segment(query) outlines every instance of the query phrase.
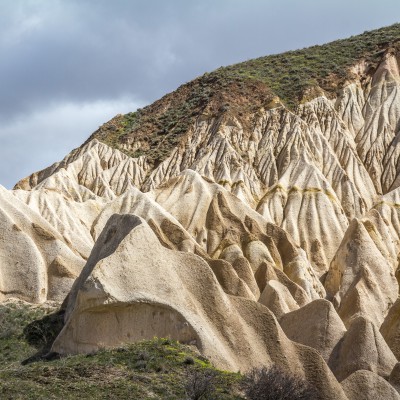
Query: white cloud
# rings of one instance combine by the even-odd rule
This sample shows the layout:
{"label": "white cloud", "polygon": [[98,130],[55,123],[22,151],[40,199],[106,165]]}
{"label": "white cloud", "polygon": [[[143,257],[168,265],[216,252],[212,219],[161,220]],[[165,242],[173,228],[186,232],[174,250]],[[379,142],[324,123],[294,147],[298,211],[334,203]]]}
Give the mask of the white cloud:
{"label": "white cloud", "polygon": [[62,159],[69,151],[80,145],[103,123],[119,113],[125,113],[136,110],[144,104],[127,98],[123,98],[115,100],[101,100],[89,103],[70,103],[54,104],[45,109],[14,119],[10,124],[3,126],[0,132],[0,184],[10,189],[18,180],[31,173]]}

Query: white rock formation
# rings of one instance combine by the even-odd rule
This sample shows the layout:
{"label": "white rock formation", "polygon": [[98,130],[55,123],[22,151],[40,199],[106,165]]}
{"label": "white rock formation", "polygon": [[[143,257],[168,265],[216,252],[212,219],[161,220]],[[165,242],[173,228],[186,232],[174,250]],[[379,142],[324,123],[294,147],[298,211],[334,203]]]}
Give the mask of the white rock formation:
{"label": "white rock formation", "polygon": [[66,313],[66,324],[53,345],[53,351],[64,354],[93,351],[102,347],[118,346],[123,343],[151,338],[155,335],[160,337],[169,336],[182,342],[194,344],[219,368],[245,371],[254,366],[274,363],[308,380],[317,388],[324,399],[345,399],[344,393],[321,357],[309,348],[295,344],[287,339],[276,320],[268,309],[256,302],[237,296],[230,296],[224,293],[211,269],[204,260],[197,256],[167,249],[160,244],[157,238],[145,221],[133,215],[121,215],[115,214],[110,219],[98,239],[82,273],[71,291]]}
{"label": "white rock formation", "polygon": [[[0,187],[0,300],[15,297],[38,304],[52,299],[61,302],[69,294],[66,325],[53,349],[63,353],[87,351],[158,335],[195,343],[219,367],[245,370],[255,365],[276,363],[311,380],[327,398],[345,398],[341,388],[328,369],[329,365],[350,399],[360,390],[369,391],[368,399],[381,393],[397,398],[379,375],[387,378],[392,370],[392,384],[400,386],[394,366],[400,353],[399,303],[400,203],[400,82],[398,53],[389,48],[376,55],[382,59],[376,69],[368,69],[368,60],[361,60],[352,67],[354,77],[328,96],[322,89],[291,111],[278,100],[244,114],[236,109],[214,112],[204,109],[181,136],[171,152],[154,164],[148,154],[133,158],[95,139],[68,154],[63,160],[20,181],[12,192]],[[142,136],[128,138],[120,147],[130,155],[148,140]],[[322,368],[321,376],[317,376],[310,362]]]}
{"label": "white rock formation", "polygon": [[341,383],[344,390],[349,400],[374,400],[378,399],[393,400],[400,400],[400,395],[396,391],[386,380],[370,371],[364,370],[358,370],[351,375]]}
{"label": "white rock formation", "polygon": [[0,186],[0,301],[12,297],[18,298],[33,303],[40,303],[49,300],[62,301],[69,291],[73,282],[79,274],[85,262],[83,258],[70,242],[50,225],[46,220],[33,210],[13,196],[10,192]]}

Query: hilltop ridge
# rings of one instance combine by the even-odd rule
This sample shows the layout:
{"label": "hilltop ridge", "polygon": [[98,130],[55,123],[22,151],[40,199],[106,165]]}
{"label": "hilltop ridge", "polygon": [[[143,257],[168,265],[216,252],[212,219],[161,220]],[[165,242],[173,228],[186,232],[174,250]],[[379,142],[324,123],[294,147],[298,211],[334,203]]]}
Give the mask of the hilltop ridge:
{"label": "hilltop ridge", "polygon": [[[202,114],[211,115],[233,108],[240,108],[243,115],[249,110],[256,111],[262,107],[268,108],[281,103],[291,109],[297,107],[300,103],[322,94],[334,98],[345,83],[358,78],[366,85],[376,69],[382,54],[388,51],[398,53],[400,46],[400,24],[395,24],[390,26],[326,44],[253,59],[237,64],[220,68],[210,73],[206,73],[152,104],[137,111],[113,118],[90,136],[89,141],[95,138],[132,156],[147,154],[157,162],[168,154],[172,147],[179,143],[179,138],[187,131],[195,116]],[[128,145],[135,136],[135,146]],[[143,135],[144,142],[137,144]]]}

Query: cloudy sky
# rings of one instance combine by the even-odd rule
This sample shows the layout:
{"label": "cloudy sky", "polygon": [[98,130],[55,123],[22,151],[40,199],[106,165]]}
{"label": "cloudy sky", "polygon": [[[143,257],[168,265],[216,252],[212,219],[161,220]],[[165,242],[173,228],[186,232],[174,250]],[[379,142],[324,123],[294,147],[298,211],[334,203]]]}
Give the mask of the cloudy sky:
{"label": "cloudy sky", "polygon": [[131,111],[150,103],[188,80],[219,67],[252,58],[330,41],[399,22],[400,12],[400,0],[143,0],[0,0],[0,184],[9,188],[19,179],[64,157],[69,151],[78,146],[100,125],[116,114]]}

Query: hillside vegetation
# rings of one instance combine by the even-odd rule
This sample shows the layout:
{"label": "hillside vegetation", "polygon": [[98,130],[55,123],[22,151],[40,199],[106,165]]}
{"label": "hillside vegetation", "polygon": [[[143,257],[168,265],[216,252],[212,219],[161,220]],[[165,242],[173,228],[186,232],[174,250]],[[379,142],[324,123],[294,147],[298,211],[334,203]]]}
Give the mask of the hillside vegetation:
{"label": "hillside vegetation", "polygon": [[[266,108],[276,105],[277,101],[291,108],[295,108],[309,89],[323,91],[330,97],[348,80],[352,79],[351,67],[362,59],[367,62],[370,75],[374,72],[383,52],[392,47],[396,52],[399,48],[400,38],[400,23],[390,26],[326,44],[259,58],[215,70],[179,87],[176,91],[165,96],[151,105],[124,115],[118,115],[98,129],[88,140],[97,139],[134,157],[147,155],[149,162],[156,166],[166,158],[179,143],[182,136],[188,132],[196,117],[202,114],[210,116],[220,116],[227,112],[235,112],[236,116],[245,115],[256,111],[262,107]],[[242,123],[246,126],[252,123],[244,117]]]}
{"label": "hillside vegetation", "polygon": [[228,400],[241,399],[238,393],[242,375],[217,370],[205,359],[189,347],[168,339],[157,339],[137,343],[111,350],[103,350],[93,354],[70,356],[59,359],[54,356],[44,360],[42,351],[54,335],[55,322],[54,309],[35,306],[22,303],[10,303],[0,305],[0,399],[7,399],[143,399],[166,399],[175,400],[195,397],[188,397],[188,392],[195,390],[198,384],[210,382],[214,389],[213,399]]}
{"label": "hillside vegetation", "polygon": [[282,101],[290,107],[295,106],[301,98],[305,89],[316,84],[329,93],[339,88],[347,79],[351,80],[353,76],[349,68],[359,61],[364,59],[369,65],[371,72],[376,68],[376,63],[387,48],[393,46],[398,47],[400,40],[400,24],[395,24],[391,26],[363,33],[363,34],[325,44],[255,59],[231,66],[215,71],[221,74],[251,78],[263,82],[280,97]]}

